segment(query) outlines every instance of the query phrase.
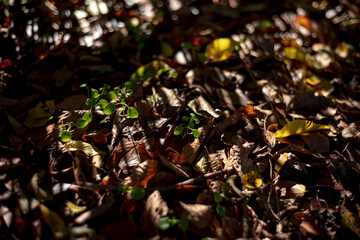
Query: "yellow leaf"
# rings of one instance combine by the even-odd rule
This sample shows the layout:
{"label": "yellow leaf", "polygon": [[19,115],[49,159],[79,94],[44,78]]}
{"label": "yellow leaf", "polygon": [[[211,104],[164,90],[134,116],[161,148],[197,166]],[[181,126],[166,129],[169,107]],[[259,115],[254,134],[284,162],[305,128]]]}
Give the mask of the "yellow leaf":
{"label": "yellow leaf", "polygon": [[306,120],[298,119],[300,120],[295,120],[288,123],[280,130],[276,131],[274,135],[275,138],[282,138],[290,136],[297,135],[304,133],[306,133],[319,130],[330,129],[329,126],[325,125],[317,124],[313,122]]}
{"label": "yellow leaf", "polygon": [[146,82],[151,80],[159,76],[163,73],[170,70],[170,67],[164,62],[156,60],[153,61],[140,67],[132,74],[130,78],[130,82],[135,83],[142,82]]}
{"label": "yellow leaf", "polygon": [[334,90],[334,86],[327,80],[315,74],[314,75],[311,71],[308,71],[304,72],[304,80],[309,84],[315,87],[309,89],[312,90],[320,90],[323,96],[324,95],[326,97],[330,95]]}
{"label": "yellow leaf", "polygon": [[37,104],[35,108],[28,110],[26,120],[25,118],[24,124],[28,127],[39,127],[45,125],[47,121],[51,119],[52,115],[55,111],[55,105],[54,100],[48,100],[44,103],[46,104],[41,103],[41,102]]}
{"label": "yellow leaf", "polygon": [[66,205],[69,209],[72,215],[80,213],[86,210],[86,206],[79,206],[69,201],[66,201]]}
{"label": "yellow leaf", "polygon": [[351,230],[360,238],[360,228],[356,221],[355,213],[354,215],[351,211],[347,211],[342,214],[342,221],[346,227],[347,227]]}
{"label": "yellow leaf", "polygon": [[60,233],[66,231],[66,227],[65,223],[61,217],[55,212],[49,209],[49,208],[42,204],[40,204],[39,207],[44,220],[49,226],[53,234],[54,233]]}
{"label": "yellow leaf", "polygon": [[70,140],[65,145],[66,149],[67,149],[70,151],[81,151],[85,153],[86,155],[90,156],[94,156],[98,155],[105,154],[105,153],[101,151],[96,147],[88,143],[82,141],[78,141]]}
{"label": "yellow leaf", "polygon": [[286,162],[288,159],[288,153],[285,153],[281,154],[279,158],[277,160],[275,165],[275,169],[277,173],[279,173],[282,167]]}
{"label": "yellow leaf", "polygon": [[303,51],[299,49],[292,47],[286,47],[284,50],[285,56],[290,59],[299,61],[304,62],[311,56],[310,54]]}
{"label": "yellow leaf", "polygon": [[206,46],[205,53],[206,58],[213,62],[218,62],[223,61],[229,58],[234,50],[236,45],[236,42],[229,38],[220,38],[214,40],[209,44]]}
{"label": "yellow leaf", "polygon": [[255,189],[259,188],[262,185],[263,181],[261,177],[261,174],[255,171],[252,171],[245,174],[242,179],[242,182],[244,186],[245,187],[252,190]]}

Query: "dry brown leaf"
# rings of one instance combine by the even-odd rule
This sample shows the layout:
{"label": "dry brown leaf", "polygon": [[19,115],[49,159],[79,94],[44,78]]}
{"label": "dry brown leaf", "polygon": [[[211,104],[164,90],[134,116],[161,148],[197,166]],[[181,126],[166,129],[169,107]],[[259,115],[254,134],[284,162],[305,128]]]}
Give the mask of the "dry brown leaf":
{"label": "dry brown leaf", "polygon": [[253,143],[245,142],[244,144],[240,145],[239,146],[235,145],[230,149],[230,158],[231,163],[235,170],[238,176],[242,179],[245,174],[252,171],[259,172],[257,168],[256,164],[254,164],[252,160],[248,158],[248,156],[250,152],[254,145]]}
{"label": "dry brown leaf", "polygon": [[318,153],[322,153],[329,152],[330,148],[330,143],[328,138],[320,133],[316,132],[317,133],[307,133],[301,134],[301,137],[307,145],[309,149],[313,152]]}
{"label": "dry brown leaf", "polygon": [[209,205],[195,204],[187,204],[183,202],[179,201],[176,201],[176,205],[175,207],[180,217],[183,218],[187,219],[191,225],[195,226],[197,228],[203,228],[207,227],[211,219],[211,206]]}
{"label": "dry brown leaf", "polygon": [[222,170],[223,168],[223,161],[224,163],[227,159],[224,148],[223,150],[219,150],[215,153],[213,153],[209,154],[209,156],[208,160],[210,164],[210,167],[213,172]]}
{"label": "dry brown leaf", "polygon": [[147,183],[150,179],[152,177],[156,174],[157,171],[158,161],[149,159],[141,163],[133,170],[132,174],[124,179],[124,185],[127,186],[133,186],[142,184],[142,186],[146,187]]}
{"label": "dry brown leaf", "polygon": [[140,219],[141,227],[141,231],[149,233],[151,235],[155,235],[157,232],[157,224],[160,218],[168,215],[169,209],[166,203],[162,198],[160,192],[156,189],[148,198],[145,205],[145,209],[143,214],[142,214]]}

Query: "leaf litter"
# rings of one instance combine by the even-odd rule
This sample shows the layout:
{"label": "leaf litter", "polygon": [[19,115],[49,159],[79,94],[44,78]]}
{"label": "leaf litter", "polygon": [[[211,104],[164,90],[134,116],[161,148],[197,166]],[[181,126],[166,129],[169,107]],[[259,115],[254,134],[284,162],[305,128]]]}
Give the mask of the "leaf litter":
{"label": "leaf litter", "polygon": [[[168,239],[214,239],[261,238],[279,239],[300,238],[354,239],[360,236],[359,175],[360,171],[359,126],[360,107],[359,92],[359,8],[353,3],[308,2],[296,3],[286,1],[278,6],[270,6],[262,1],[241,6],[236,1],[220,4],[201,2],[182,4],[177,11],[172,3],[164,9],[160,4],[151,6],[159,12],[151,17],[141,9],[147,4],[113,6],[111,1],[90,1],[85,17],[78,18],[82,30],[76,33],[82,46],[73,41],[50,47],[52,40],[43,45],[33,42],[34,52],[18,52],[23,58],[16,58],[10,53],[0,60],[1,117],[0,168],[1,183],[0,210],[2,239]],[[99,105],[90,111],[82,83],[97,89],[105,84],[112,88],[127,86],[126,91],[121,97],[122,105],[114,91],[109,91],[111,109]],[[57,13],[67,7],[56,1],[45,1],[47,5],[39,9],[60,25]],[[120,23],[114,25],[112,20],[102,27],[109,10]],[[87,35],[104,27],[109,29],[95,38]],[[30,87],[25,90],[14,90],[19,83]],[[65,129],[67,143],[60,141]],[[90,9],[93,4],[98,5],[97,13]],[[85,128],[75,128],[67,124],[80,125]]]}

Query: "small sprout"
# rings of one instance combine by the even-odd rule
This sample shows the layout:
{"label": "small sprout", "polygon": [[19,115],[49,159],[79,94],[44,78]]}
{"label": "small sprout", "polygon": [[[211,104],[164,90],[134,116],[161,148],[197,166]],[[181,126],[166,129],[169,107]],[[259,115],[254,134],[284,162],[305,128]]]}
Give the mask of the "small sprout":
{"label": "small sprout", "polygon": [[226,212],[226,208],[224,206],[220,205],[219,204],[216,208],[216,211],[219,215],[220,216],[222,217],[225,216]]}
{"label": "small sprout", "polygon": [[180,218],[179,225],[179,229],[183,232],[185,232],[187,230],[189,223],[187,219],[183,218],[181,220]]}
{"label": "small sprout", "polygon": [[181,126],[177,126],[174,130],[173,134],[174,132],[174,135],[179,135],[183,134],[184,129],[185,128]]}
{"label": "small sprout", "polygon": [[169,221],[169,217],[162,217],[164,218],[160,218],[157,224],[157,226],[159,229],[164,231],[170,228],[171,226]]}
{"label": "small sprout", "polygon": [[223,200],[220,194],[219,193],[215,193],[214,196],[214,200],[217,205],[216,207],[216,211],[218,214],[218,215],[222,217],[225,216],[226,212],[226,208],[220,204],[222,201]]}
{"label": "small sprout", "polygon": [[[126,104],[125,100],[127,96],[133,93],[132,89],[128,89],[133,85],[129,82],[126,82],[123,88],[117,87],[110,91],[110,85],[106,84],[98,90],[93,88],[90,89],[86,83],[79,86],[83,88],[87,88],[88,96],[85,103],[90,106],[90,112],[85,113],[81,118],[77,119],[76,123],[77,127],[82,128],[86,127],[92,120],[92,113],[96,106],[100,106],[104,113],[104,114],[109,115],[113,114],[116,110],[116,105],[108,101],[112,100],[117,99],[119,93],[121,102],[120,103],[123,107],[123,112],[125,116],[125,111],[127,108],[127,115],[131,118],[138,118],[138,112],[135,107],[130,107]],[[71,130],[71,125],[69,128],[65,130],[61,133],[61,141],[65,142],[69,141],[72,137]]]}
{"label": "small sprout", "polygon": [[61,136],[61,141],[64,142],[69,142],[67,141],[71,140],[72,136],[71,130],[72,124],[70,123],[67,124],[68,128],[67,129],[62,131]]}
{"label": "small sprout", "polygon": [[187,126],[184,127],[180,125],[176,127],[175,128],[173,133],[175,134],[173,135],[180,135],[184,133],[186,129],[186,134],[190,134],[189,133],[193,134],[194,137],[198,138],[200,135],[197,129],[195,129],[195,124],[199,124],[200,122],[200,121],[193,112],[192,114],[191,112],[190,117],[186,116],[182,116],[182,119],[184,122],[188,122]]}
{"label": "small sprout", "polygon": [[136,108],[134,107],[129,107],[127,111],[128,116],[133,119],[136,118],[138,118],[138,112]]}
{"label": "small sprout", "polygon": [[176,225],[178,225],[179,229],[183,232],[184,232],[187,230],[189,223],[187,219],[178,219],[174,217],[171,218],[167,217],[164,217],[160,218],[157,224],[158,229],[159,229],[164,231]]}
{"label": "small sprout", "polygon": [[114,113],[116,109],[116,108],[115,104],[111,103],[107,103],[103,109],[103,111],[106,115],[110,115]]}
{"label": "small sprout", "polygon": [[83,128],[87,126],[89,122],[85,119],[83,118],[79,118],[78,120],[77,118],[76,124],[79,128]]}
{"label": "small sprout", "polygon": [[140,200],[144,198],[146,194],[145,189],[142,188],[136,185],[137,186],[134,186],[130,191],[129,189],[130,195],[134,200]]}
{"label": "small sprout", "polygon": [[117,98],[117,95],[114,91],[110,91],[109,93],[108,91],[108,95],[111,100],[113,100]]}
{"label": "small sprout", "polygon": [[61,141],[63,142],[67,142],[72,138],[72,134],[71,131],[67,130],[64,130],[61,135]]}

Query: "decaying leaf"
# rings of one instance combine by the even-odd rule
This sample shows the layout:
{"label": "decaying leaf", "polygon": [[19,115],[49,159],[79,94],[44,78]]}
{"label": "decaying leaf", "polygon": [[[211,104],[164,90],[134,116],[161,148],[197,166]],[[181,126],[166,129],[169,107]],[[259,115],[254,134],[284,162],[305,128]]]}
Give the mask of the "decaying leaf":
{"label": "decaying leaf", "polygon": [[179,201],[176,201],[176,205],[175,207],[180,217],[188,220],[190,224],[198,228],[203,228],[207,227],[211,219],[211,210],[210,212],[211,207],[210,205],[194,204],[187,204],[183,202]]}
{"label": "decaying leaf", "polygon": [[301,198],[305,195],[306,191],[307,193],[306,186],[302,184],[296,184],[292,186],[291,185],[289,192],[289,196],[295,198]]}
{"label": "decaying leaf", "polygon": [[55,212],[49,209],[49,208],[42,204],[39,205],[40,210],[45,222],[48,224],[51,230],[54,234],[58,233],[59,234],[64,233],[66,230],[67,229],[65,223],[61,217]]}
{"label": "decaying leaf", "polygon": [[54,100],[48,100],[44,103],[38,103],[35,108],[28,110],[26,120],[25,118],[24,124],[28,127],[39,127],[45,125],[47,121],[51,119],[55,111],[55,105]]}
{"label": "decaying leaf", "polygon": [[251,143],[245,142],[245,143],[239,146],[235,145],[230,149],[230,159],[231,163],[235,170],[238,176],[242,179],[243,179],[244,175],[247,173],[252,171],[259,172],[256,165],[254,164],[252,160],[248,158],[248,156],[250,152],[254,145],[255,144]]}
{"label": "decaying leaf", "polygon": [[84,152],[86,155],[91,156],[106,154],[102,151],[101,151],[96,147],[90,144],[83,141],[77,140],[70,140],[65,144],[65,148],[69,150],[70,151],[79,151]]}
{"label": "decaying leaf", "polygon": [[290,136],[297,135],[304,133],[312,132],[313,131],[330,129],[330,127],[326,125],[318,124],[315,123],[307,120],[298,119],[290,122],[285,125],[282,129],[275,132],[274,137],[277,138],[282,138]]}
{"label": "decaying leaf", "polygon": [[358,223],[357,222],[355,214],[349,211],[345,210],[344,210],[342,214],[342,220],[343,224],[347,227],[352,231],[360,238],[360,227]]}
{"label": "decaying leaf", "polygon": [[145,205],[145,209],[140,219],[141,226],[141,230],[149,233],[153,235],[155,235],[157,231],[157,224],[160,218],[168,215],[169,209],[165,201],[162,199],[161,194],[158,190],[155,190],[148,198]]}
{"label": "decaying leaf", "polygon": [[125,178],[124,183],[125,187],[126,185],[133,186],[138,185],[142,186],[146,188],[147,184],[148,181],[155,175],[158,170],[158,161],[149,159],[141,163],[135,168],[134,167],[133,173],[129,176]]}
{"label": "decaying leaf", "polygon": [[223,61],[229,58],[234,50],[235,48],[236,42],[229,38],[220,38],[214,40],[209,44],[206,47],[205,54],[206,58],[210,60],[210,61],[217,62]]}

